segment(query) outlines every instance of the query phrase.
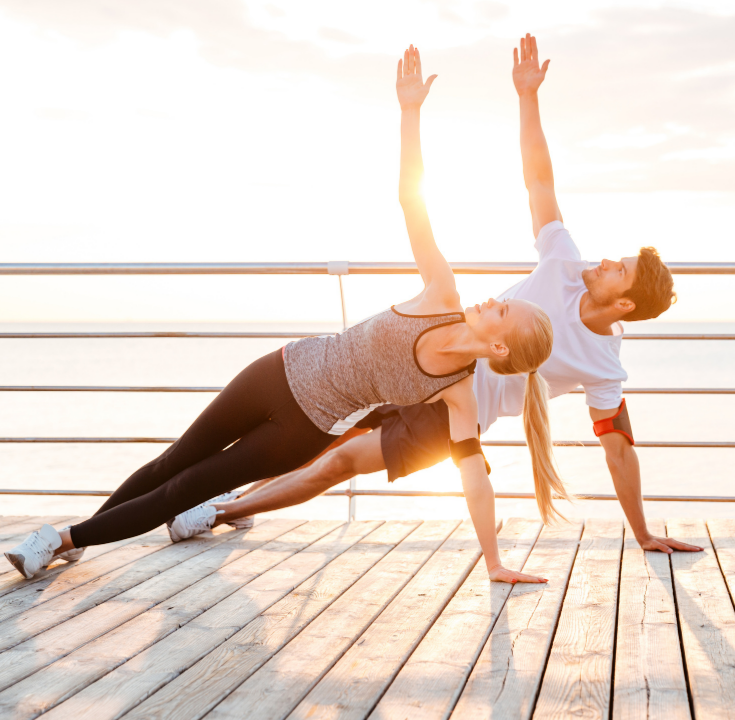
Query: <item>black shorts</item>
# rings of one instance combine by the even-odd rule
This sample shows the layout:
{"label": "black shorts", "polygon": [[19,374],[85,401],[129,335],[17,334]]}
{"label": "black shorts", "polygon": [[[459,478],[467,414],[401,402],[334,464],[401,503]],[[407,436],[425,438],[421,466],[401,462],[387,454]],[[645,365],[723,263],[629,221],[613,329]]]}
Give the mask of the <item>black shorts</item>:
{"label": "black shorts", "polygon": [[439,463],[449,457],[449,446],[450,434],[448,408],[443,400],[432,403],[424,403],[408,406],[385,405],[379,407],[358,423],[356,427],[376,429],[382,427],[381,447],[390,482]]}

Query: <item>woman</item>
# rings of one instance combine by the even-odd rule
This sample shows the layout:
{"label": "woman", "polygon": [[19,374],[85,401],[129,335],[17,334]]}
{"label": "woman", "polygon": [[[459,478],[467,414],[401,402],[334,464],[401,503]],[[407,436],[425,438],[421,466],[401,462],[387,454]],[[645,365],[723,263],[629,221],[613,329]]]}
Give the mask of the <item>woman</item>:
{"label": "woman", "polygon": [[[460,471],[470,512],[492,580],[542,582],[546,580],[507,570],[500,563],[495,527],[494,498],[477,434],[478,416],[471,378],[477,358],[487,358],[494,371],[505,374],[529,373],[526,385],[527,433],[536,472],[538,500],[545,518],[552,512],[551,491],[566,493],[552,466],[546,409],[547,386],[536,370],[550,355],[553,337],[550,319],[535,304],[516,300],[500,303],[491,299],[463,313],[451,269],[436,245],[419,187],[423,172],[419,131],[420,109],[436,76],[422,83],[420,55],[412,45],[398,64],[397,94],[401,107],[401,166],[399,192],[413,253],[426,288],[420,294],[337,335],[300,340],[261,358],[243,370],[214,400],[175,444],[124,482],[93,517],[60,532],[47,525],[5,556],[28,579],[56,555],[73,560],[85,546],[111,542],[145,533],[213,496],[254,481],[290,472],[316,456],[374,408],[387,403],[403,405],[444,400],[449,410],[452,455]],[[169,523],[175,540],[176,522]]]}

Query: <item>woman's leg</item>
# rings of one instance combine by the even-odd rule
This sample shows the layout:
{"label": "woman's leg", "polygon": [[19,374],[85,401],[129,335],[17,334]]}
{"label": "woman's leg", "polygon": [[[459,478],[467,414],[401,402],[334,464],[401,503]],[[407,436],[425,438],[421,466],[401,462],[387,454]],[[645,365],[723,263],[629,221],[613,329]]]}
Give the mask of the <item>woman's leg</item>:
{"label": "woman's leg", "polygon": [[149,493],[185,469],[222,450],[241,437],[262,420],[267,413],[262,412],[263,398],[253,396],[253,386],[260,382],[270,385],[278,385],[280,379],[278,370],[280,349],[255,361],[238,374],[205,409],[179,439],[158,457],[140,468],[121,484],[94,515],[98,515],[120,504]]}
{"label": "woman's leg", "polygon": [[[187,466],[169,479],[165,479],[149,491],[111,507],[71,529],[71,540],[76,547],[107,543],[147,532],[180,513],[218,494],[260,479],[286,473],[305,463],[329,445],[333,437],[319,430],[308,418],[297,404],[288,386],[280,353],[277,360],[268,355],[247,368],[237,379],[243,382],[236,393],[231,393],[226,403],[220,403],[218,412],[205,417],[214,403],[197,420],[190,430],[200,436],[217,438],[236,429],[242,437],[228,448]],[[187,451],[187,444],[182,441],[182,451]],[[269,358],[271,362],[255,367]]]}

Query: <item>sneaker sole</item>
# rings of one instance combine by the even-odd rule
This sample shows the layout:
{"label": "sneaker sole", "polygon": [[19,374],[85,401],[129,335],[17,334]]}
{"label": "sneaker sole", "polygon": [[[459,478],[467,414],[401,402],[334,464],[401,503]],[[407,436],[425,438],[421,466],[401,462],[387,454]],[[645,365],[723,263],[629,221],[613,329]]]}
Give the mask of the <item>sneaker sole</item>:
{"label": "sneaker sole", "polygon": [[7,560],[12,564],[15,569],[27,579],[30,579],[34,576],[26,573],[25,568],[25,558],[23,555],[5,552],[4,554]]}
{"label": "sneaker sole", "polygon": [[171,541],[175,543],[180,541],[182,539],[175,532],[172,527],[172,521],[167,521],[166,525]]}

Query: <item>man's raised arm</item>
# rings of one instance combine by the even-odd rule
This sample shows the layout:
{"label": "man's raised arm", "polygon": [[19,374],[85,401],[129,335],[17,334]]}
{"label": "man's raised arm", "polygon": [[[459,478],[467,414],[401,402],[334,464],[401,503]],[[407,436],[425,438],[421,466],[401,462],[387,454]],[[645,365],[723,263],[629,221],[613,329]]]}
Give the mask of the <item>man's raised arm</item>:
{"label": "man's raised arm", "polygon": [[520,106],[521,146],[524,180],[529,193],[529,202],[532,215],[534,237],[538,236],[540,229],[551,221],[563,220],[555,197],[553,171],[549,151],[541,125],[538,98],[538,90],[545,77],[550,61],[546,60],[539,68],[536,39],[529,34],[520,41],[520,57],[518,48],[514,49],[513,81],[519,96]]}

